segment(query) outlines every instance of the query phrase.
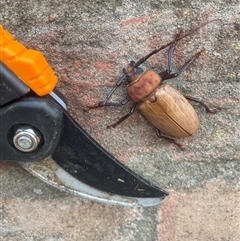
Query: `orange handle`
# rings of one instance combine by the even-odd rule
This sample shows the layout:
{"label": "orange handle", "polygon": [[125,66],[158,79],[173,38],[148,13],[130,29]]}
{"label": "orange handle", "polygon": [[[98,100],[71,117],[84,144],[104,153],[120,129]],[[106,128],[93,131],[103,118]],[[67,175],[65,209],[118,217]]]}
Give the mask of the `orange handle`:
{"label": "orange handle", "polygon": [[41,52],[32,49],[28,49],[23,45],[14,39],[12,35],[8,32],[0,25],[0,60],[11,70],[27,85],[37,94],[40,96],[43,96],[48,94],[53,90],[56,85],[57,81],[57,77],[56,76],[44,57]]}

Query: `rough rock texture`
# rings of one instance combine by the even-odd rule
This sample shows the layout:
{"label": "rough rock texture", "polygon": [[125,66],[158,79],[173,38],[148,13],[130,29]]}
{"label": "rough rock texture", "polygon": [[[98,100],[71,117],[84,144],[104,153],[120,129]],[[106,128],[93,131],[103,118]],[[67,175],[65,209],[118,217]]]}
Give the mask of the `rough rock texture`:
{"label": "rough rock texture", "polygon": [[[240,241],[240,73],[240,0],[222,1],[218,0],[206,1],[159,1],[155,0],[125,1],[71,1],[61,0],[40,1],[0,0],[0,23],[20,41],[28,47],[42,51],[59,78],[58,86],[68,99],[71,114],[98,142],[125,164],[154,183],[170,192],[169,198],[160,206],[146,209],[128,208],[109,206],[84,200],[55,190],[30,175],[14,164],[1,162],[0,169],[1,205],[0,236],[5,241],[38,241],[42,240],[53,241],[120,240],[129,241],[182,241],[187,240],[208,241]],[[154,129],[138,112],[114,129],[106,129],[107,125],[112,123],[130,110],[130,104],[123,108],[108,107],[84,112],[85,107],[103,99],[119,77],[129,60],[137,60],[159,46],[172,40],[179,31],[186,31],[206,20],[220,18],[222,20],[208,25],[192,36],[183,40],[178,44],[175,52],[174,65],[175,70],[179,67],[196,52],[204,47],[206,50],[185,73],[176,79],[169,81],[181,93],[198,97],[212,107],[221,107],[222,111],[214,115],[206,114],[202,107],[196,106],[200,121],[200,128],[193,137],[177,140],[187,147],[183,152],[176,146],[164,140],[159,140]],[[160,71],[167,68],[167,53],[165,49],[145,63],[142,67]],[[113,100],[121,100],[125,95],[125,87],[116,92]]]}

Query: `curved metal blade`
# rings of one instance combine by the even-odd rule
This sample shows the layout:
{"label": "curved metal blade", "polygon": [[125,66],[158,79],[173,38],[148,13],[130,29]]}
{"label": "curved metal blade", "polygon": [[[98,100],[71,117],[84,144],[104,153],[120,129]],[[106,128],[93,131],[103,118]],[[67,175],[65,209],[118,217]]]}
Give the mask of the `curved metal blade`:
{"label": "curved metal blade", "polygon": [[48,184],[57,188],[63,191],[66,191],[90,200],[114,205],[129,206],[146,206],[144,207],[150,206],[157,205],[165,199],[159,197],[155,198],[140,198],[126,197],[108,193],[101,191],[81,182],[72,176],[64,170],[50,157],[49,158],[36,162],[19,162],[20,165],[29,172],[40,179]]}

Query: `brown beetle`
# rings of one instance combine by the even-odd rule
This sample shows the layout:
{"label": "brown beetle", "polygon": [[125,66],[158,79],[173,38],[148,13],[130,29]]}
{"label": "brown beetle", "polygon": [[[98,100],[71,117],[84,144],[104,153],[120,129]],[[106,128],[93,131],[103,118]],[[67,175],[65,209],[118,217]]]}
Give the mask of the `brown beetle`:
{"label": "brown beetle", "polygon": [[[166,83],[163,83],[163,81],[177,77],[179,75],[190,66],[193,61],[203,52],[204,48],[198,52],[181,67],[176,73],[172,73],[172,66],[173,54],[176,44],[182,39],[193,34],[194,33],[204,26],[216,20],[211,20],[200,25],[184,35],[177,35],[173,41],[156,49],[135,63],[134,61],[131,61],[127,69],[123,70],[124,74],[117,82],[114,88],[110,91],[105,100],[89,107],[90,108],[96,108],[106,106],[125,106],[130,100],[134,103],[129,113],[124,116],[114,123],[107,127],[115,127],[130,116],[131,116],[137,108],[157,129],[157,135],[170,141],[173,142],[183,149],[182,146],[169,136],[176,137],[185,137],[192,136],[198,128],[199,124],[199,119],[197,114],[192,106],[188,101],[189,100],[196,102],[203,106],[208,113],[216,113],[219,109],[212,110],[205,104],[196,98],[182,95],[170,85]],[[158,73],[150,69],[145,71],[142,68],[138,67],[150,57],[166,47],[169,47],[168,56],[168,70]],[[109,100],[117,88],[125,81],[127,81],[127,96],[119,103],[109,102]]]}

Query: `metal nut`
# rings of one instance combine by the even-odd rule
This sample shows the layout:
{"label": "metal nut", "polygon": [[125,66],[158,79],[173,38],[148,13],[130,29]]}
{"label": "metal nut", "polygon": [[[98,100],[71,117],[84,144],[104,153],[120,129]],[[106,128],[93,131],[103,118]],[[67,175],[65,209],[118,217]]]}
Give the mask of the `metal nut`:
{"label": "metal nut", "polygon": [[40,142],[40,134],[30,126],[26,126],[28,125],[24,126],[20,126],[15,133],[13,140],[13,142],[16,148],[21,151],[24,152],[30,152],[35,150],[38,146]]}

